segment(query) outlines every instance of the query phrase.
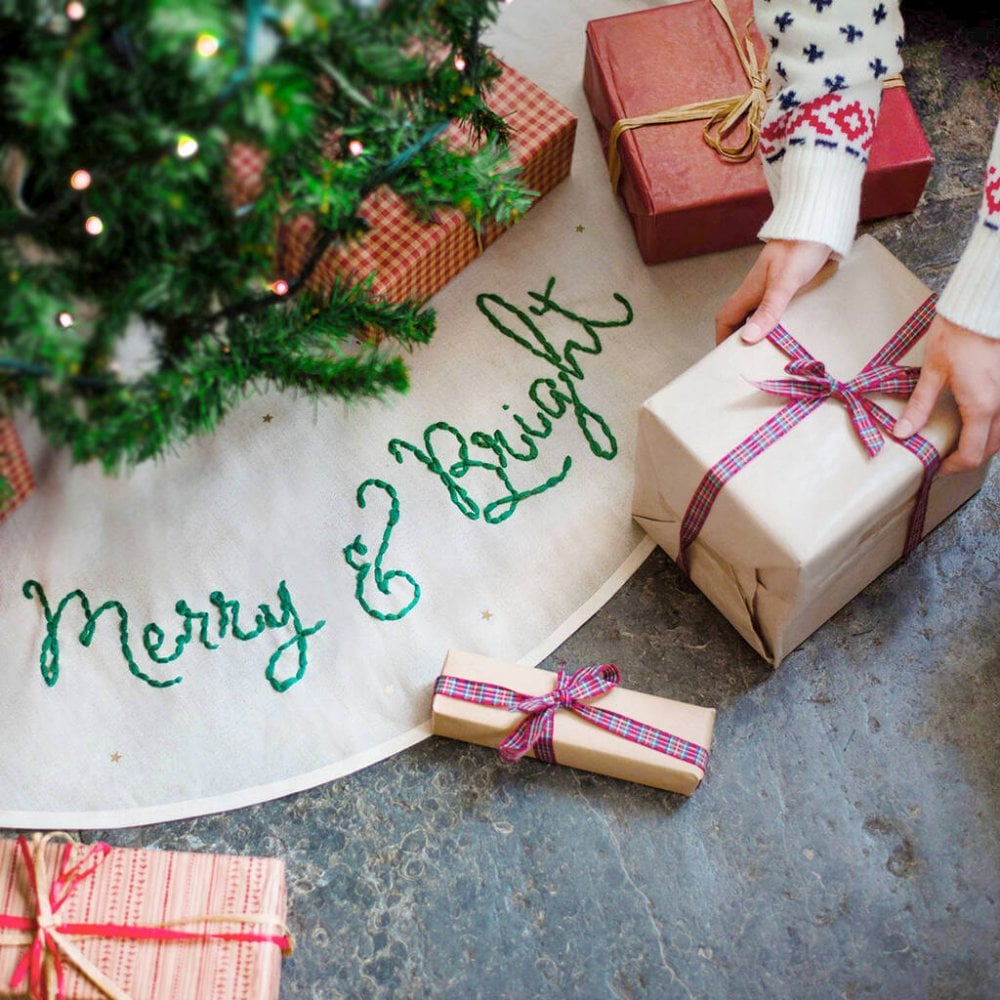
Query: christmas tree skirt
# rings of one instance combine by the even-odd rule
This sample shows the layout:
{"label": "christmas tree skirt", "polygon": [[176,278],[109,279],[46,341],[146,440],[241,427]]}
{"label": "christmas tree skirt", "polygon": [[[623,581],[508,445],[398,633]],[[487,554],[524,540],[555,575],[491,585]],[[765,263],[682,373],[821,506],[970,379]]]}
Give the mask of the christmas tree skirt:
{"label": "christmas tree skirt", "polygon": [[[428,735],[432,684],[450,647],[533,665],[604,602],[650,550],[630,518],[636,416],[641,401],[713,347],[713,314],[753,261],[754,248],[647,268],[640,261],[627,217],[609,190],[599,143],[582,129],[571,176],[436,297],[439,327],[432,343],[409,357],[413,389],[381,403],[317,404],[266,391],[245,401],[213,436],[195,439],[163,460],[114,479],[47,450],[31,423],[17,420],[37,483],[35,494],[0,526],[3,752],[0,756],[0,826],[94,828],[167,820],[249,804],[334,779],[398,751]],[[497,51],[587,121],[579,77],[585,16],[562,3],[505,9],[495,40]],[[537,37],[552,38],[552,50],[536,51]]]}

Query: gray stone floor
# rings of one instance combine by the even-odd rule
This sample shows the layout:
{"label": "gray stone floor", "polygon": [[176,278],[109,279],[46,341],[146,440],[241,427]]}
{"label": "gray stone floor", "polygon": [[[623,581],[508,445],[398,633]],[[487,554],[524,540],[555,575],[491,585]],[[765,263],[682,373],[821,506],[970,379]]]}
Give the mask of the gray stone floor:
{"label": "gray stone floor", "polygon": [[[1000,996],[1000,894],[998,706],[1000,699],[1000,463],[996,463],[984,491],[927,540],[908,562],[884,574],[772,673],[661,554],[653,555],[618,595],[543,665],[613,661],[627,668],[630,687],[719,708],[709,777],[691,799],[531,761],[510,769],[486,749],[433,739],[354,776],[282,800],[185,822],[82,835],[129,846],[280,855],[288,864],[291,923],[299,948],[284,965],[282,997],[601,998],[984,998]],[[955,21],[944,4],[907,2],[909,88],[938,158],[925,199],[917,214],[868,227],[934,288],[945,282],[975,212],[1000,89],[1000,39],[994,5]]]}

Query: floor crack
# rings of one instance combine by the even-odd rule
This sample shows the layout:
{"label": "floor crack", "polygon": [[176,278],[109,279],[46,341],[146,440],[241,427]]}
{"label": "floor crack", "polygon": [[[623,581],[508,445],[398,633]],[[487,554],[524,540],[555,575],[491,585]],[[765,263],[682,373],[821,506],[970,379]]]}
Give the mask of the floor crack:
{"label": "floor crack", "polygon": [[695,1000],[694,995],[667,960],[667,943],[655,914],[652,900],[633,878],[626,863],[621,843],[612,825],[605,816],[588,801],[585,796],[580,796],[586,806],[605,826],[618,859],[618,863],[627,883],[641,899],[657,942],[662,967],[671,976],[671,981],[683,989],[689,1000]]}

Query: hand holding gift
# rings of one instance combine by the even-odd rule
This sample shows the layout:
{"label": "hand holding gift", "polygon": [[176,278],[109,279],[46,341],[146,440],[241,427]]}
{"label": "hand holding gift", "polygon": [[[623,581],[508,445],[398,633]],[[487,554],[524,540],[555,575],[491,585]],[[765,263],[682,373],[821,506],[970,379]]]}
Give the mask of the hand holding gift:
{"label": "hand holding gift", "polygon": [[956,449],[942,464],[940,471],[945,474],[970,470],[985,463],[1000,450],[1000,338],[991,338],[957,325],[939,313],[931,325],[920,379],[894,431],[896,437],[907,437],[923,429],[942,390],[950,389],[962,417],[962,430]]}
{"label": "hand holding gift", "polygon": [[[746,343],[757,343],[780,323],[788,303],[817,273],[829,256],[845,257],[857,221],[863,166],[856,155],[826,139],[822,121],[797,109],[824,101],[848,101],[863,107],[873,120],[881,100],[877,79],[900,68],[898,49],[903,30],[897,2],[882,6],[882,17],[850,37],[850,50],[837,44],[842,27],[816,15],[805,0],[791,0],[787,23],[773,38],[772,64],[780,65],[781,89],[768,110],[763,132],[769,141],[764,153],[765,171],[775,208],[758,235],[769,241],[745,279],[716,315],[717,343],[738,330]],[[894,427],[894,436],[904,439],[922,431],[943,388],[951,389],[962,418],[962,431],[955,451],[940,467],[946,473],[975,469],[1000,450],[1000,210],[1000,128],[998,124],[985,180],[979,217],[968,246],[937,307],[939,314],[929,329],[924,369],[909,404]],[[759,26],[763,32],[772,20],[766,8],[757,7]],[[808,52],[831,53],[825,61],[809,56]]]}
{"label": "hand holding gift", "polygon": [[783,323],[752,349],[732,336],[647,401],[640,412],[633,514],[643,528],[672,556],[757,651],[774,665],[979,488],[986,470],[933,479],[942,455],[951,451],[960,435],[960,415],[950,400],[940,399],[922,432],[900,441],[892,433],[919,379],[926,333],[935,318],[933,294],[871,237],[862,237],[838,266],[827,265],[789,305]]}

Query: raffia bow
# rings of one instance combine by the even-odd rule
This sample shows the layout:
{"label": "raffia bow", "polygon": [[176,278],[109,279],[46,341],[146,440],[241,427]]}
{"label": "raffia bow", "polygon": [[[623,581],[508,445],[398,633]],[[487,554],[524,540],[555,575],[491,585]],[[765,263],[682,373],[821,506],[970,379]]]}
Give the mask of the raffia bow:
{"label": "raffia bow", "polygon": [[[197,941],[214,940],[271,943],[281,948],[283,954],[291,954],[295,944],[281,920],[265,914],[226,914],[204,915],[145,925],[125,925],[90,923],[68,923],[58,917],[59,910],[72,896],[80,884],[92,876],[114,849],[100,842],[92,846],[80,860],[71,865],[71,852],[76,843],[67,833],[55,832],[43,836],[35,834],[30,843],[23,836],[17,838],[17,845],[34,899],[35,912],[29,917],[0,914],[0,947],[27,947],[8,984],[16,991],[26,987],[31,1000],[66,1000],[65,963],[71,964],[109,1000],[132,1000],[131,996],[101,972],[76,945],[75,939],[83,937],[162,941]],[[179,925],[205,922],[263,926],[280,929],[278,933],[235,931],[187,931],[174,929]],[[51,865],[46,857],[46,847],[55,840],[65,841],[55,863]]]}
{"label": "raffia bow", "polygon": [[[737,33],[725,0],[710,0],[724,22],[750,87],[746,93],[682,105],[646,115],[622,118],[615,122],[610,131],[607,163],[612,190],[617,191],[622,167],[618,144],[620,136],[628,131],[649,125],[670,124],[707,119],[702,138],[722,159],[736,163],[745,162],[753,156],[758,146],[762,126],[768,105],[768,91],[767,55],[760,62],[750,34],[752,18],[745,24],[742,42]],[[882,84],[882,90],[905,86],[902,77],[897,74],[885,79]],[[731,143],[726,139],[742,121],[744,128]]]}
{"label": "raffia bow", "polygon": [[[756,150],[767,105],[767,58],[759,62],[750,34],[751,19],[746,22],[742,43],[734,25],[725,0],[710,0],[723,20],[750,86],[750,90],[743,94],[686,104],[648,115],[622,118],[615,122],[610,132],[608,156],[608,168],[612,188],[616,191],[622,167],[617,142],[624,132],[647,125],[675,123],[708,119],[703,131],[704,141],[724,159],[734,162],[743,162],[751,158]],[[742,120],[744,128],[731,143],[726,141]]]}

